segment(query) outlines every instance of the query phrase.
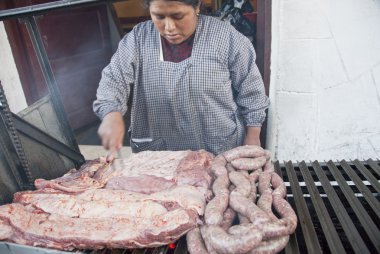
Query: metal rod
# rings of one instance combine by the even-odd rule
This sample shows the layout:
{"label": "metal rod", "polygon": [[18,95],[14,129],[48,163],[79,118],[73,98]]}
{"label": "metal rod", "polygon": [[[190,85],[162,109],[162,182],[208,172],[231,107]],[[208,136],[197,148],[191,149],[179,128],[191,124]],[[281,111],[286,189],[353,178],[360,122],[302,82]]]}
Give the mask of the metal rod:
{"label": "metal rod", "polygon": [[[289,241],[285,248],[285,253],[288,254],[300,254],[298,242],[296,235],[296,233],[293,234],[291,234],[290,237]],[[277,160],[274,164],[275,171],[282,179],[284,178],[282,172],[280,165],[278,161]],[[287,197],[287,201],[289,202],[290,201]]]}
{"label": "metal rod", "polygon": [[340,240],[339,235],[337,231],[326,207],[321,197],[320,197],[318,189],[314,182],[313,178],[308,167],[307,167],[305,163],[301,162],[299,164],[300,170],[304,179],[314,207],[325,236],[327,242],[330,249],[331,253],[337,253],[337,254],[345,252],[344,246]]}
{"label": "metal rod", "polygon": [[356,167],[363,175],[371,184],[374,189],[379,193],[380,193],[380,184],[376,177],[364,166],[363,166],[357,159],[353,161],[353,162]]}
{"label": "metal rod", "polygon": [[[380,231],[377,226],[374,222],[369,215],[367,210],[363,206],[355,195],[352,189],[347,184],[344,177],[338,168],[334,163],[330,163],[332,164],[328,164],[329,170],[333,175],[339,184],[339,186],[348,202],[363,227],[369,238],[373,243],[378,253],[380,252]],[[341,163],[345,163],[345,160],[342,160]]]}
{"label": "metal rod", "polygon": [[12,18],[23,18],[31,16],[35,16],[50,12],[51,11],[58,10],[71,9],[75,7],[83,7],[95,5],[104,4],[108,2],[114,2],[118,0],[61,0],[47,3],[33,5],[25,7],[16,8],[5,10],[0,11],[0,21]]}
{"label": "metal rod", "polygon": [[[313,168],[321,182],[324,190],[331,205],[346,235],[349,242],[353,249],[357,253],[369,253],[369,251],[360,235],[355,226],[347,211],[347,209],[344,205],[340,199],[338,193],[334,189],[333,185],[331,185],[331,182],[326,175],[326,172],[322,168],[316,160],[313,166]],[[333,161],[329,161],[330,164],[333,164]]]}
{"label": "metal rod", "polygon": [[298,180],[292,161],[290,161],[285,164],[285,168],[287,176],[288,176],[292,192],[294,196],[294,201],[299,219],[299,223],[301,226],[307,250],[311,253],[323,253],[320,245],[318,239],[311,217],[310,213],[308,209],[306,200],[303,198],[303,194],[300,185],[298,184]]}
{"label": "metal rod", "polygon": [[354,184],[363,195],[365,199],[380,219],[380,209],[379,202],[369,189],[363,182],[363,181],[353,169],[353,168],[348,165],[345,161],[342,161],[341,165],[347,174],[354,182]]}
{"label": "metal rod", "polygon": [[[51,67],[49,61],[36,21],[36,17],[27,17],[22,19],[25,23],[34,48],[36,53],[37,58],[39,63],[45,80],[49,91],[53,107],[57,115],[58,120],[60,123],[61,130],[64,135],[67,139],[71,148],[78,152],[80,151],[73,132],[64,111],[64,108],[60,93]],[[82,161],[77,161],[75,166],[80,166]]]}
{"label": "metal rod", "polygon": [[377,161],[375,162],[374,160],[370,159],[367,161],[370,166],[375,172],[376,174],[380,176],[380,172],[379,161]]}

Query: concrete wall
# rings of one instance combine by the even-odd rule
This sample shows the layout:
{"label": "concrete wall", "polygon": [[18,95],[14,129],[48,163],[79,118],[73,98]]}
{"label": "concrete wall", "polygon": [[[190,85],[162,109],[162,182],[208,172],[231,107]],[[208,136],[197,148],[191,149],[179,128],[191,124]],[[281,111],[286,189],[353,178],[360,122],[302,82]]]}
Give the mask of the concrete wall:
{"label": "concrete wall", "polygon": [[273,27],[272,40],[271,90],[269,95],[272,102],[268,118],[268,147],[278,160],[327,160],[380,158],[380,0],[336,0],[332,1],[322,0],[278,0],[273,2],[272,23]]}
{"label": "concrete wall", "polygon": [[10,108],[12,112],[16,113],[27,107],[27,105],[19,77],[13,57],[9,42],[4,26],[3,22],[0,22],[0,80],[4,90]]}

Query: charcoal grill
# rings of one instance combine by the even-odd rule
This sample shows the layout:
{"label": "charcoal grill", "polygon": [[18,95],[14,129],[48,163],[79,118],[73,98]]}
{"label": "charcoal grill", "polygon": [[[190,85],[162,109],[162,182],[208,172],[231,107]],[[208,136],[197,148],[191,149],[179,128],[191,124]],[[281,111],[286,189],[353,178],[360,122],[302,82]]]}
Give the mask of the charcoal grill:
{"label": "charcoal grill", "polygon": [[[380,182],[380,160],[369,159],[365,161],[354,160],[350,161],[343,160],[338,162],[329,161],[325,162],[294,162],[290,161],[282,163],[276,161],[274,165],[277,172],[283,178],[287,188],[287,199],[294,209],[298,217],[298,225],[295,233],[291,236],[288,244],[282,253],[362,253],[380,253]],[[107,249],[90,251],[84,251],[82,254],[187,254],[186,238],[182,237],[178,242],[169,245],[155,248],[137,249]],[[37,248],[11,245],[7,247],[8,253],[31,253],[23,250],[32,250]],[[38,254],[51,254],[50,250],[38,248]],[[21,252],[11,251],[17,246]],[[5,243],[0,243],[0,251]]]}
{"label": "charcoal grill", "polygon": [[[294,162],[290,161],[282,163],[275,162],[275,168],[278,174],[283,177],[287,188],[287,199],[297,213],[298,219],[298,225],[295,233],[291,237],[288,244],[282,253],[363,253],[380,253],[380,234],[379,230],[380,224],[380,161],[371,159],[366,161],[355,160],[351,161],[344,160],[337,162],[330,161],[326,162]],[[175,254],[187,253],[186,240],[182,238],[173,246],[164,246],[159,248],[128,250],[101,250],[88,252],[92,254]]]}

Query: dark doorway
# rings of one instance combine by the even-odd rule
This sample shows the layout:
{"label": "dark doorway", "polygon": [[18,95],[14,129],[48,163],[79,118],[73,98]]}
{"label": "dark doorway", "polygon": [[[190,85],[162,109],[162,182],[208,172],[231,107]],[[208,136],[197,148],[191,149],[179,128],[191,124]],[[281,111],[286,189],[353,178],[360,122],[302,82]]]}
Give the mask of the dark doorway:
{"label": "dark doorway", "polygon": [[[96,91],[101,75],[101,71],[109,63],[112,53],[111,40],[106,5],[98,5],[89,7],[51,12],[37,17],[37,23],[62,99],[65,111],[72,129],[75,130],[97,122],[97,119],[92,110],[92,103],[95,98]],[[32,44],[25,26],[22,21],[17,19],[4,21],[5,26],[28,105],[48,94],[48,90],[39,65]],[[15,8],[50,2],[49,0],[5,0],[0,7],[4,9]]]}

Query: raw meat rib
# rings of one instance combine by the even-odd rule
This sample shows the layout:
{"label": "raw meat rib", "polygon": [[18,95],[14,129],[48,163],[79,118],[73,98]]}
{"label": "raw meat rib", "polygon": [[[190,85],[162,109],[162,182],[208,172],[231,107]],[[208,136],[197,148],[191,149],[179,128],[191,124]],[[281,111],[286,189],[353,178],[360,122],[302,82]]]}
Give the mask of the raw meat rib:
{"label": "raw meat rib", "polygon": [[19,192],[14,195],[13,202],[17,203],[30,204],[48,213],[55,213],[71,217],[89,217],[90,215],[96,217],[96,213],[101,217],[122,215],[129,216],[137,216],[137,211],[142,216],[150,216],[150,214],[157,214],[163,208],[170,210],[179,206],[188,209],[194,209],[198,214],[203,215],[204,209],[206,203],[198,189],[192,186],[179,186],[177,188],[154,193],[150,195],[121,190],[97,189],[89,190],[76,195],[62,192],[51,195],[51,189],[47,189],[35,191],[29,191]]}
{"label": "raw meat rib", "polygon": [[[71,199],[87,201],[87,202],[106,201],[131,203],[135,202],[154,201],[164,205],[168,210],[168,206],[172,207],[176,204],[183,208],[196,210],[199,215],[203,215],[206,202],[201,194],[196,187],[184,185],[171,189],[147,195],[145,194],[121,190],[99,189],[91,189],[76,195],[70,193],[58,192],[56,190],[46,189],[35,191],[31,191],[19,192],[15,194],[13,202],[17,202],[25,204],[31,204],[36,206],[44,204],[49,207],[49,202],[42,203],[42,200],[50,200],[55,202],[61,200],[61,208],[65,200]],[[39,207],[43,210],[48,208]],[[50,194],[54,191],[54,195]]]}
{"label": "raw meat rib", "polygon": [[13,234],[13,230],[11,226],[10,226],[4,221],[0,219],[0,239],[7,239],[11,238]]}
{"label": "raw meat rib", "polygon": [[[163,190],[165,187],[170,188],[174,186],[170,182],[175,182],[180,185],[191,185],[207,189],[212,180],[209,174],[213,157],[213,155],[203,150],[197,151],[189,151],[146,151],[132,155],[127,159],[118,159],[114,162],[116,166],[114,171],[110,167],[110,165],[103,160],[96,160],[81,167],[78,171],[74,170],[59,178],[51,180],[37,179],[35,185],[37,189],[50,188],[75,193],[84,191],[90,189],[99,189],[104,187],[109,182],[108,188],[115,189],[119,183],[123,189],[145,193],[153,193],[157,188],[158,183],[165,183],[157,190]],[[131,182],[127,179],[132,177],[141,178],[145,178],[149,176],[149,181],[143,182],[141,179],[142,186],[132,185],[127,186],[121,183],[125,181]],[[151,180],[156,183],[151,185]]]}
{"label": "raw meat rib", "polygon": [[176,182],[173,180],[168,180],[162,177],[158,177],[150,175],[141,175],[139,176],[128,177],[126,176],[117,176],[110,179],[107,183],[105,187],[107,189],[111,189],[126,190],[133,191],[146,194],[149,194],[171,188],[176,186]]}
{"label": "raw meat rib", "polygon": [[72,170],[63,176],[52,180],[36,179],[35,184],[38,190],[20,192],[16,193],[12,204],[0,206],[0,239],[17,243],[65,250],[82,249],[119,248],[153,247],[163,245],[174,241],[195,227],[201,222],[198,216],[204,214],[206,199],[212,179],[209,174],[213,158],[212,154],[202,151],[183,151],[145,152],[134,154],[129,159],[117,160],[115,170],[111,169],[110,164],[102,160],[96,160],[88,163],[77,170]]}
{"label": "raw meat rib", "polygon": [[212,179],[210,175],[211,171],[211,168],[213,157],[211,157],[209,153],[201,152],[195,152],[189,153],[182,159],[175,172],[175,178],[178,184],[186,184],[195,186],[208,188],[210,186]]}
{"label": "raw meat rib", "polygon": [[66,250],[71,250],[75,248],[88,248],[93,249],[106,248],[119,248],[154,247],[169,243],[178,238],[197,225],[197,214],[192,210],[178,209],[150,218],[101,218],[95,219],[71,218],[45,213],[38,210],[30,206],[24,206],[21,204],[9,204],[0,207],[0,219],[6,222],[13,227],[14,238],[0,239],[1,240],[13,240],[18,238],[17,234],[21,234],[25,242],[30,245],[56,248]]}
{"label": "raw meat rib", "polygon": [[[116,168],[120,171],[120,175],[128,176],[128,177],[144,175],[152,175],[158,177],[162,177],[168,180],[172,180],[179,165],[183,158],[185,158],[188,154],[193,153],[198,153],[188,150],[186,151],[146,151],[134,154],[131,155],[128,159],[124,159],[120,161],[122,166]],[[202,152],[206,153],[205,151]]]}
{"label": "raw meat rib", "polygon": [[94,188],[101,188],[105,185],[109,178],[109,164],[102,160],[93,160],[83,165],[79,170],[73,169],[63,176],[52,180],[36,179],[34,184],[37,189],[51,188],[68,192],[81,192],[87,189]]}

